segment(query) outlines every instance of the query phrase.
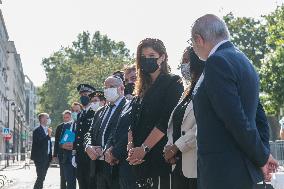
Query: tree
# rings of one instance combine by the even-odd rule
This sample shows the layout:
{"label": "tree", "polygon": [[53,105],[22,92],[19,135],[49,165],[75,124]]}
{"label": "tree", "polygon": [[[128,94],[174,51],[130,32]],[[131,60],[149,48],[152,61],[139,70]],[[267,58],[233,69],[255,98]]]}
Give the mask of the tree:
{"label": "tree", "polygon": [[68,89],[70,92],[68,99],[69,104],[79,99],[78,93],[75,89],[81,83],[85,83],[89,84],[93,86],[98,90],[103,90],[104,82],[107,77],[111,75],[114,71],[121,70],[126,65],[131,63],[133,61],[127,61],[116,58],[116,59],[113,58],[109,59],[95,58],[91,64],[85,64],[81,65],[75,64],[72,67],[72,73],[73,77],[68,85]]}
{"label": "tree", "polygon": [[263,99],[266,100],[264,104],[267,111],[271,114],[279,116],[280,108],[284,106],[284,4],[283,6],[278,7],[275,11],[265,17],[267,20],[268,32],[268,36],[267,41],[270,47],[271,47],[270,51],[266,56],[264,60],[260,70],[261,84],[261,89],[264,93],[263,95]]}
{"label": "tree", "polygon": [[62,119],[61,114],[64,110],[69,108],[67,98],[69,94],[68,89],[66,84],[70,82],[71,78],[71,68],[69,63],[66,59],[62,50],[53,54],[51,57],[43,59],[43,64],[45,68],[46,72],[47,79],[43,86],[39,88],[39,92],[38,93],[40,97],[40,102],[39,100],[40,105],[38,110],[41,112],[45,112],[49,113],[52,119],[52,125],[60,123]]}
{"label": "tree", "polygon": [[72,43],[72,47],[67,49],[67,51],[70,55],[69,57],[77,63],[88,62],[92,62],[93,58],[105,58],[109,57],[118,58],[124,58],[128,59],[131,58],[130,53],[130,51],[125,47],[125,43],[121,41],[120,42],[116,42],[112,40],[106,35],[101,35],[99,31],[97,31],[92,37],[89,32],[84,32],[78,35],[77,40]]}
{"label": "tree", "polygon": [[117,42],[110,39],[105,35],[101,35],[100,32],[96,32],[93,36],[88,32],[84,32],[78,35],[77,39],[73,42],[71,47],[64,47],[47,58],[44,58],[42,62],[47,78],[43,86],[39,88],[38,94],[40,98],[38,111],[49,113],[52,119],[52,126],[54,127],[62,121],[62,117],[61,113],[66,109],[69,109],[71,103],[78,100],[76,88],[79,83],[86,83],[91,84],[98,88],[102,89],[104,79],[115,71],[123,68],[123,66],[132,62],[132,56],[130,56],[129,51],[125,46],[125,42]]}
{"label": "tree", "polygon": [[231,40],[241,51],[245,53],[252,62],[257,69],[260,69],[261,65],[261,61],[264,57],[265,53],[267,53],[269,48],[267,44],[266,45],[267,32],[267,28],[265,23],[264,20],[258,20],[253,18],[243,17],[236,17],[231,13],[227,14],[223,18],[227,25],[230,33],[231,35]]}

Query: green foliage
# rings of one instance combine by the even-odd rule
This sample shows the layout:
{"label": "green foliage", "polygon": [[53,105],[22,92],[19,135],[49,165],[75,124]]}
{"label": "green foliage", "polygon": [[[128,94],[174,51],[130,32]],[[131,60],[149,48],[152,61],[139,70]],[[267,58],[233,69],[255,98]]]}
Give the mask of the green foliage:
{"label": "green foliage", "polygon": [[73,64],[72,69],[72,78],[69,84],[68,85],[68,89],[70,92],[68,99],[69,104],[71,104],[79,98],[78,94],[76,90],[73,90],[81,83],[87,83],[93,86],[98,90],[102,90],[106,77],[112,75],[113,72],[117,70],[122,70],[124,66],[131,63],[131,61],[127,61],[119,59],[109,59],[95,58],[91,64],[82,64],[84,65]]}
{"label": "green foliage", "polygon": [[283,49],[284,39],[284,3],[282,6],[278,6],[276,10],[270,14],[266,16],[265,17],[267,21],[268,29],[268,37],[267,42],[274,50],[278,47],[282,47]]}
{"label": "green foliage", "polygon": [[54,127],[62,121],[62,113],[65,109],[69,109],[73,101],[78,101],[79,97],[76,90],[77,84],[84,83],[90,84],[99,89],[102,89],[104,80],[115,71],[123,68],[126,64],[130,64],[133,58],[130,56],[129,51],[125,46],[124,42],[116,42],[110,39],[105,35],[101,35],[100,32],[96,32],[92,37],[89,32],[84,32],[78,35],[77,40],[72,43],[72,47],[63,48],[53,54],[49,57],[43,59],[42,64],[44,67],[46,73],[47,79],[43,86],[39,88],[38,93],[39,97],[39,103],[38,112],[45,112],[49,113],[52,119],[52,126]]}
{"label": "green foliage", "polygon": [[273,115],[279,115],[279,110],[284,104],[284,55],[283,51],[284,43],[284,5],[280,6],[273,12],[268,15],[264,16],[260,19],[249,18],[245,17],[236,17],[231,13],[227,14],[224,19],[228,26],[231,36],[231,41],[242,51],[246,54],[260,73],[261,91],[261,99],[268,114]]}
{"label": "green foliage", "polygon": [[270,47],[270,52],[266,56],[261,67],[260,73],[261,81],[261,90],[266,94],[268,101],[264,104],[268,104],[264,107],[269,111],[270,114],[278,116],[280,112],[280,108],[284,106],[284,4],[278,7],[275,11],[270,14],[265,16],[267,22],[268,32],[267,43]]}
{"label": "green foliage", "polygon": [[269,49],[267,43],[266,45],[267,32],[267,28],[263,21],[252,18],[242,17],[236,17],[231,13],[227,14],[223,18],[227,25],[230,33],[231,35],[231,40],[241,51],[245,53],[252,62],[257,69],[260,69],[261,65],[261,61],[264,57],[265,53],[267,53]]}
{"label": "green foliage", "polygon": [[273,115],[279,115],[280,107],[283,107],[284,103],[284,48],[282,47],[277,47],[276,50],[268,54],[267,55],[263,62],[262,66],[260,70],[261,82],[261,87],[264,92],[265,92],[266,96],[266,102],[264,102],[265,107],[268,112],[269,113]]}

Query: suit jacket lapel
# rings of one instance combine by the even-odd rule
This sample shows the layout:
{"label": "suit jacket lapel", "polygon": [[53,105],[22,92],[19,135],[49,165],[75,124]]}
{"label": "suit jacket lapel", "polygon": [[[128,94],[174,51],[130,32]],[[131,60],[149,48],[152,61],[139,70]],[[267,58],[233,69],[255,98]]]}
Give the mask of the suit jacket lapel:
{"label": "suit jacket lapel", "polygon": [[111,117],[111,118],[107,127],[109,127],[109,125],[111,125],[113,121],[118,120],[115,118],[120,115],[121,111],[124,106],[126,102],[126,100],[124,97],[120,103]]}

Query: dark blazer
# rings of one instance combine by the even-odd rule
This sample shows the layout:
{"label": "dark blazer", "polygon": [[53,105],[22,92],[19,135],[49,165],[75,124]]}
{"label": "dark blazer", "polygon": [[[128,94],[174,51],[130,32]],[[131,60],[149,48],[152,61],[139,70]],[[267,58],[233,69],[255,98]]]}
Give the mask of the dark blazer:
{"label": "dark blazer", "polygon": [[242,188],[251,188],[253,184],[262,181],[262,176],[260,167],[264,166],[269,156],[270,152],[265,146],[262,141],[256,126],[255,120],[259,97],[259,79],[253,66],[245,55],[234,47],[231,42],[226,42],[218,48],[216,52],[206,60],[204,79],[194,97],[194,110],[198,128],[197,140],[198,150],[198,176],[200,189],[215,188],[222,189],[233,188],[237,189]]}
{"label": "dark blazer", "polygon": [[129,164],[126,160],[128,154],[127,150],[128,136],[128,130],[130,126],[131,122],[131,112],[132,108],[130,103],[126,103],[121,113],[117,123],[116,127],[111,134],[107,143],[107,149],[112,146],[113,147],[112,152],[113,156],[117,159],[119,160],[118,169],[119,177],[123,178],[125,180],[129,180],[128,184],[129,183],[134,182],[134,177],[131,166]]}
{"label": "dark blazer", "polygon": [[56,127],[55,138],[54,149],[53,156],[58,158],[60,160],[62,159],[63,151],[63,150],[60,146],[59,144],[61,139],[62,138],[60,138],[62,134],[63,126],[64,124],[62,123]]}
{"label": "dark blazer", "polygon": [[[98,138],[99,130],[100,132],[100,127],[102,123],[104,116],[107,112],[108,108],[108,106],[102,107],[104,108],[99,109],[95,116],[95,120],[91,130],[89,131],[92,132],[85,136],[85,145],[89,145],[96,146],[98,145],[98,140],[101,140]],[[112,132],[116,129],[117,122],[119,118],[124,106],[126,102],[126,100],[123,96],[123,98],[110,119],[110,120],[105,132],[105,136],[107,136],[109,137]],[[94,176],[95,174],[96,167],[95,162],[101,160],[97,160],[95,161],[91,161],[91,176]],[[105,174],[109,174],[108,175],[112,173],[112,169],[110,165],[108,168],[104,170]],[[108,138],[105,140],[108,141]]]}
{"label": "dark blazer", "polygon": [[90,128],[92,125],[94,121],[94,119],[95,111],[91,108],[85,113],[83,113],[83,109],[78,115],[78,117],[76,123],[76,127],[75,134],[76,136],[74,144],[74,148],[76,151],[76,161],[79,167],[80,165],[89,167],[90,158],[88,156],[85,151],[85,147],[84,143],[85,139],[85,135],[89,132]]}
{"label": "dark blazer", "polygon": [[269,139],[270,137],[270,130],[267,118],[264,110],[262,105],[259,100],[256,115],[256,125],[262,142],[269,151],[270,149]]}
{"label": "dark blazer", "polygon": [[175,75],[165,74],[160,74],[159,76],[153,84],[148,90],[142,99],[137,97],[135,97],[132,103],[132,119],[131,128],[133,135],[133,142],[135,147],[140,147],[145,140],[151,132],[155,127],[166,135],[153,147],[149,153],[147,153],[144,159],[145,161],[143,164],[134,166],[133,167],[137,177],[148,177],[155,176],[168,175],[170,171],[170,165],[165,162],[163,155],[163,149],[166,144],[167,140],[167,134],[168,122],[171,114],[174,108],[177,104],[182,94],[184,88],[180,77]]}
{"label": "dark blazer", "polygon": [[[31,159],[39,163],[47,161],[51,161],[52,157],[52,144],[49,135],[47,135],[41,125],[33,131],[33,137],[31,155]],[[48,154],[48,148],[50,149],[50,154]],[[48,146],[48,140],[50,145]]]}

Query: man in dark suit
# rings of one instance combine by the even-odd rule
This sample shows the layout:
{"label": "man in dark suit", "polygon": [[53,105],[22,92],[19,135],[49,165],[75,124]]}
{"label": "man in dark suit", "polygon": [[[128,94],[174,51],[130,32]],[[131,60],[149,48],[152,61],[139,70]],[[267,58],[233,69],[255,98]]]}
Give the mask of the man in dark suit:
{"label": "man in dark suit", "polygon": [[132,108],[130,103],[126,103],[126,104],[118,120],[116,127],[109,138],[108,142],[107,143],[105,157],[105,161],[111,165],[109,166],[117,166],[118,170],[118,175],[120,188],[125,189],[132,189],[136,187],[135,184],[135,178],[131,167],[127,161],[126,161],[128,154],[127,150],[128,136],[128,132],[131,122],[131,112]]}
{"label": "man in dark suit", "polygon": [[201,189],[210,189],[214,188],[223,189],[231,188],[240,189],[249,189],[255,187],[256,183],[263,181],[262,174],[266,176],[272,171],[271,167],[275,168],[277,163],[270,154],[270,150],[263,143],[255,122],[256,114],[259,98],[259,79],[252,65],[244,54],[234,47],[229,40],[229,32],[224,22],[214,15],[205,15],[196,21],[192,29],[192,41],[194,50],[201,59],[206,60],[206,64],[204,73],[199,80],[194,91],[194,108],[198,129],[197,135],[198,155],[198,187]]}
{"label": "man in dark suit", "polygon": [[54,150],[53,154],[53,158],[54,160],[59,162],[60,168],[60,189],[66,189],[66,182],[64,174],[63,166],[61,162],[63,154],[63,150],[60,146],[60,139],[62,132],[64,123],[62,123],[56,127],[55,136]]}
{"label": "man in dark suit", "polygon": [[95,132],[90,134],[91,138],[86,142],[86,151],[89,156],[92,160],[96,160],[92,168],[96,177],[97,188],[102,189],[114,189],[119,188],[118,174],[116,166],[111,166],[104,161],[104,152],[109,138],[111,134],[116,128],[117,123],[126,102],[124,95],[124,90],[123,81],[119,77],[111,76],[106,79],[105,83],[105,87],[104,94],[109,104],[104,107],[98,111],[95,117],[97,117],[93,126],[92,132]]}
{"label": "man in dark suit", "polygon": [[72,143],[70,146],[69,142],[67,143],[62,144],[60,143],[63,137],[66,130],[70,130],[70,131],[74,132],[75,128],[75,125],[72,120],[71,115],[71,111],[67,110],[66,110],[62,113],[63,115],[63,120],[64,122],[57,127],[55,136],[54,157],[57,157],[59,161],[60,167],[61,183],[61,187],[66,188],[66,181],[67,183],[67,189],[76,189],[76,179],[75,168],[72,164]]}
{"label": "man in dark suit", "polygon": [[41,189],[43,188],[43,184],[50,162],[52,158],[52,147],[51,138],[52,131],[48,126],[50,123],[50,119],[48,114],[46,113],[40,113],[38,117],[40,124],[33,132],[33,138],[32,145],[31,158],[34,162],[36,167],[37,179],[34,186],[34,189]]}
{"label": "man in dark suit", "polygon": [[87,84],[80,84],[77,88],[78,91],[80,95],[80,101],[83,107],[82,111],[79,113],[77,118],[76,125],[76,138],[74,144],[74,149],[76,152],[76,157],[75,155],[77,165],[76,174],[79,186],[80,189],[89,189],[93,188],[93,187],[89,181],[90,181],[90,159],[86,153],[85,150],[84,142],[84,138],[86,134],[89,130],[92,124],[93,124],[95,112],[91,107],[91,103],[89,95],[95,91],[97,90],[93,87]]}

